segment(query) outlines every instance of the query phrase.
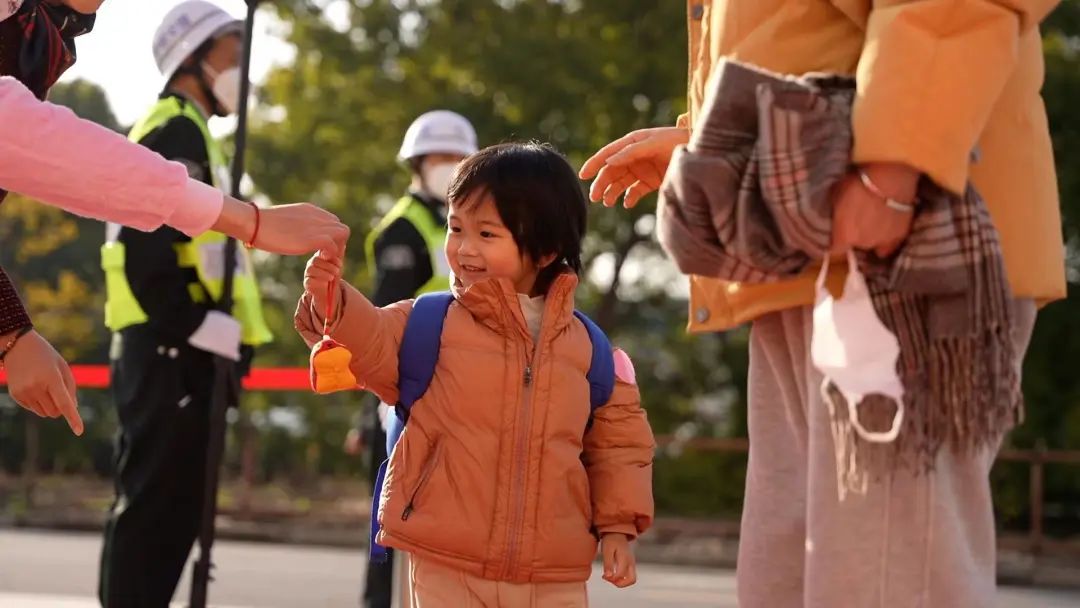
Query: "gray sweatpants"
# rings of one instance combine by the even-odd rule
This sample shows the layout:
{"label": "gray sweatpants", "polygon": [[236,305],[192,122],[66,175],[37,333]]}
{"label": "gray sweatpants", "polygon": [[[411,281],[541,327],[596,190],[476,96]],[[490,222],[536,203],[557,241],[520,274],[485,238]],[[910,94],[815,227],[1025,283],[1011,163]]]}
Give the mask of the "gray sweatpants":
{"label": "gray sweatpants", "polygon": [[[806,307],[767,315],[754,322],[751,335],[749,382],[749,425],[750,451],[739,550],[737,579],[739,603],[744,608],[839,608],[886,607],[981,608],[995,604],[995,532],[988,475],[997,449],[961,457],[944,448],[938,456],[934,472],[917,476],[901,471],[869,485],[865,495],[851,494],[839,501],[834,451],[827,410],[818,391],[822,378],[809,359],[813,309]],[[1020,354],[1026,350],[1035,318],[1035,305],[1027,300],[1015,306],[1015,341]]]}

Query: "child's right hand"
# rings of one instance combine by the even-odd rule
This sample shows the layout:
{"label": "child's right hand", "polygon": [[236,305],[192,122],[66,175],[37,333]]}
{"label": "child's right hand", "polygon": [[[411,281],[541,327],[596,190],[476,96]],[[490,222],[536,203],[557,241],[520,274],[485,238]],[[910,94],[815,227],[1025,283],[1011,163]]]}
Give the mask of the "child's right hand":
{"label": "child's right hand", "polygon": [[603,566],[604,570],[603,579],[619,588],[628,587],[636,583],[636,559],[627,536],[619,533],[610,533],[602,535],[601,542],[601,550],[603,557]]}
{"label": "child's right hand", "polygon": [[[303,285],[306,293],[310,294],[316,312],[321,316],[326,314],[328,291],[335,282],[341,278],[343,270],[343,259],[333,254],[320,249],[308,262],[305,269]],[[340,299],[336,298],[335,306],[340,306]],[[337,314],[334,310],[332,314]]]}

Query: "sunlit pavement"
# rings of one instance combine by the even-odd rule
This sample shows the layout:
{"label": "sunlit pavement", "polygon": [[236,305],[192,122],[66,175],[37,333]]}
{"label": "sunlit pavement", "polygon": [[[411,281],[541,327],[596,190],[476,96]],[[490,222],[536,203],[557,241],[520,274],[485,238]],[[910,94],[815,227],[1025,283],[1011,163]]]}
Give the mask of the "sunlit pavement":
{"label": "sunlit pavement", "polygon": [[[357,597],[365,563],[362,550],[248,543],[223,541],[215,547],[216,579],[210,590],[211,603],[218,608],[357,607]],[[96,606],[95,593],[100,545],[99,534],[13,530],[0,530],[0,608],[87,608]],[[628,590],[615,589],[595,575],[590,583],[591,606],[627,608],[689,608],[709,606],[721,608],[736,607],[733,571],[643,564],[639,568],[639,583]],[[1080,605],[1080,591],[1003,588],[998,605],[1010,608],[1074,608]],[[188,597],[188,579],[186,573],[177,594],[178,606]]]}

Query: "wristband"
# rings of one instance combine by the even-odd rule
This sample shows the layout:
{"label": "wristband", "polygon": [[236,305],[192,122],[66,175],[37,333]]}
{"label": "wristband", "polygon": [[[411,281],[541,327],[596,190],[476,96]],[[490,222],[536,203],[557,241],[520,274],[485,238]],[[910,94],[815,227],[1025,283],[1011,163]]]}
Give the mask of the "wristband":
{"label": "wristband", "polygon": [[892,210],[904,213],[913,213],[917,204],[911,203],[904,203],[888,196],[876,185],[864,171],[859,170],[858,175],[864,187],[874,195],[884,200],[885,206]]}
{"label": "wristband", "polygon": [[20,338],[33,330],[33,326],[31,324],[20,329],[4,346],[0,351],[0,363],[1,365],[4,359],[14,347]]}

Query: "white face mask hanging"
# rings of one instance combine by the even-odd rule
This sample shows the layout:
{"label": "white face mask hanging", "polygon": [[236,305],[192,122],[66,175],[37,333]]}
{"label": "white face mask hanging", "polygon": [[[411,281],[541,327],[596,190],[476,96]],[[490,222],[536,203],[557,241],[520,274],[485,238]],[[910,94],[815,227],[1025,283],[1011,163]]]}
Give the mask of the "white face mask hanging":
{"label": "white face mask hanging", "polygon": [[[817,279],[811,346],[811,357],[814,365],[826,377],[821,389],[826,402],[830,402],[827,385],[833,384],[846,400],[851,425],[860,437],[871,443],[889,443],[897,438],[903,421],[904,407],[903,401],[904,389],[896,369],[900,351],[899,341],[878,318],[864,277],[859,270],[853,251],[848,251],[849,268],[843,294],[839,299],[833,298],[825,285],[829,265],[827,258]],[[863,398],[872,394],[879,394],[894,399],[897,408],[889,431],[875,432],[867,430],[859,421],[858,406]]]}

